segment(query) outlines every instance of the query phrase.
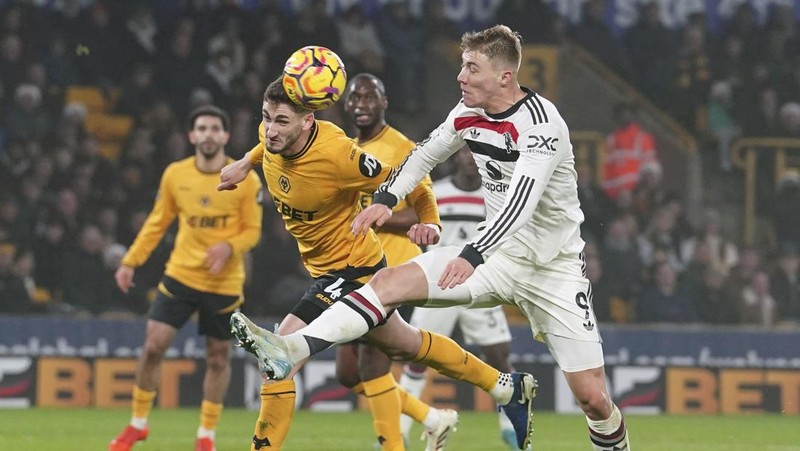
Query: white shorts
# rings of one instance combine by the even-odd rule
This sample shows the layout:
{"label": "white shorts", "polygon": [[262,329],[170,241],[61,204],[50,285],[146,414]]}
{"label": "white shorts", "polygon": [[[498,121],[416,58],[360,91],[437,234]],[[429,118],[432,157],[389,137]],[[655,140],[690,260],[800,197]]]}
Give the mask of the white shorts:
{"label": "white shorts", "polygon": [[512,338],[506,316],[501,305],[489,308],[469,309],[465,307],[435,308],[415,308],[409,323],[418,328],[423,329],[446,336],[451,336],[457,323],[460,327],[467,345],[488,346],[510,342]]}
{"label": "white shorts", "polygon": [[[577,371],[603,366],[603,358],[601,340],[591,302],[591,286],[584,274],[584,263],[579,255],[560,255],[546,265],[537,266],[499,250],[480,265],[466,282],[454,288],[443,290],[438,287],[437,282],[447,263],[458,255],[463,247],[457,246],[447,246],[434,249],[410,260],[421,267],[426,276],[429,290],[426,307],[446,307],[455,305],[474,308],[480,308],[506,304],[516,305],[528,320],[535,339],[546,344],[563,371]],[[546,340],[545,335],[565,338],[566,340]]]}

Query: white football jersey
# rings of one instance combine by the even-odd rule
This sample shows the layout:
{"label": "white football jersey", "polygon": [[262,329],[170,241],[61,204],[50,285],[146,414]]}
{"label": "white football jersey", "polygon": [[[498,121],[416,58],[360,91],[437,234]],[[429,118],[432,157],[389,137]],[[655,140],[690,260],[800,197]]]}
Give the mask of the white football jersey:
{"label": "white football jersey", "polygon": [[448,176],[433,183],[433,191],[436,198],[442,227],[440,238],[438,245],[428,245],[428,250],[439,246],[462,245],[472,238],[477,236],[479,224],[485,220],[486,212],[482,189],[478,189],[474,191],[465,191],[455,186],[452,181],[452,177]]}
{"label": "white football jersey", "polygon": [[408,194],[430,170],[466,144],[472,152],[480,171],[487,213],[486,227],[466,245],[462,255],[479,253],[484,260],[501,246],[507,254],[525,259],[536,265],[545,265],[561,253],[576,254],[584,249],[579,227],[584,218],[578,199],[574,158],[567,125],[553,104],[524,87],[526,96],[502,114],[488,114],[483,109],[466,107],[461,101],[451,112],[446,120],[412,151],[408,158],[379,190],[401,198]]}

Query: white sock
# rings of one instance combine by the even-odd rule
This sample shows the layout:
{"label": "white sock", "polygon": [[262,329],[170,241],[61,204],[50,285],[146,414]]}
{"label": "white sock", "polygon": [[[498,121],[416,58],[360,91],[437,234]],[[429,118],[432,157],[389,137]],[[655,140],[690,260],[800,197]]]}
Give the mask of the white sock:
{"label": "white sock", "polygon": [[427,430],[434,430],[439,425],[440,419],[440,415],[438,409],[434,408],[430,408],[429,412],[423,422],[423,424]]}
{"label": "white sock", "polygon": [[215,430],[209,429],[203,428],[205,427],[200,426],[197,431],[197,438],[203,438],[207,437],[213,439],[215,438]]}
{"label": "white sock", "polygon": [[419,399],[421,396],[426,383],[425,373],[410,373],[407,367],[403,371],[399,384],[406,392]]}
{"label": "white sock", "polygon": [[148,418],[146,417],[132,417],[130,423],[130,425],[137,429],[142,430],[146,428],[148,424]]}
{"label": "white sock", "polygon": [[500,373],[496,385],[491,389],[489,393],[497,403],[502,406],[506,404],[510,401],[514,391],[514,386],[510,373]]}
{"label": "white sock", "polygon": [[[292,362],[296,363],[328,347],[324,342],[336,344],[349,342],[361,337],[374,327],[386,317],[386,312],[373,289],[369,285],[365,285],[334,304],[323,312],[320,316],[305,327],[284,337],[289,353],[289,357]],[[311,349],[307,337],[324,341],[319,349]]]}
{"label": "white sock", "polygon": [[594,451],[605,451],[613,449],[614,447],[625,450],[629,450],[629,443],[626,429],[623,417],[617,406],[613,404],[612,414],[608,419],[596,421],[586,418],[590,429],[589,433]]}

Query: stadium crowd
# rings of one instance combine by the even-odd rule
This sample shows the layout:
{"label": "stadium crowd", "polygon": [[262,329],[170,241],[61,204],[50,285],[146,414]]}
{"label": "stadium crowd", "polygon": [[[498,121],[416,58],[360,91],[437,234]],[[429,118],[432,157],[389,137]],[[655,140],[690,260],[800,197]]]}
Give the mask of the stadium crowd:
{"label": "stadium crowd", "polygon": [[[441,1],[424,2],[426,11],[416,14],[405,1],[389,1],[370,11],[356,3],[331,19],[325,0],[309,0],[305,10],[288,12],[279,1],[82,1],[38,2],[7,0],[0,3],[0,314],[34,313],[112,317],[144,314],[172,245],[169,234],[145,267],[138,269],[135,288],[125,296],[114,285],[113,274],[152,205],[163,168],[189,151],[183,120],[192,107],[213,102],[231,113],[229,156],[237,159],[255,144],[264,88],[280,71],[287,54],[310,42],[337,50],[352,75],[366,70],[385,79],[393,111],[412,113],[425,109],[424,80],[434,68],[426,67],[424,56],[442,42],[455,41],[464,25],[446,19]],[[588,219],[584,225],[586,263],[598,320],[619,323],[659,322],[753,324],[800,324],[800,221],[796,212],[800,199],[800,177],[788,174],[774,197],[776,245],[769,249],[744,246],[729,234],[717,211],[708,209],[701,225],[690,224],[685,215],[682,194],[664,189],[662,169],[656,157],[636,167],[636,183],[621,196],[579,166],[581,203]],[[702,13],[693,14],[680,30],[663,26],[656,0],[641,6],[638,21],[619,37],[604,23],[604,0],[585,1],[582,20],[573,26],[539,0],[504,0],[489,21],[503,23],[521,32],[526,42],[558,45],[569,40],[585,47],[708,144],[719,147],[719,170],[733,172],[726,148],[739,136],[800,137],[800,31],[790,6],[776,6],[762,25],[747,2],[739,7],[721,32],[712,34]],[[263,239],[251,254],[250,270],[258,275],[247,284],[245,311],[253,315],[284,316],[309,284],[295,245],[274,208],[264,208]],[[131,125],[118,152],[108,151],[88,125],[93,113],[87,105],[68,100],[69,87],[89,85],[103,93],[113,115],[131,118]],[[334,108],[319,115],[346,127],[341,114]],[[636,119],[608,133],[623,133]]]}

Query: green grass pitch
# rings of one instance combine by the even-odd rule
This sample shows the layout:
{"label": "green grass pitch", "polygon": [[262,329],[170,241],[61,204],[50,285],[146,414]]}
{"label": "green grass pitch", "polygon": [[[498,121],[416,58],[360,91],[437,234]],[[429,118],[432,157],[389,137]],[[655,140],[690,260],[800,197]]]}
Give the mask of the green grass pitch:
{"label": "green grass pitch", "polygon": [[[638,451],[800,451],[800,417],[769,415],[737,416],[639,416],[631,415],[627,418],[632,441],[632,449]],[[106,450],[108,441],[126,425],[130,414],[127,409],[53,409],[36,408],[23,410],[0,410],[0,451],[17,451],[55,449],[62,451]],[[320,450],[373,451],[372,419],[367,412],[345,413],[318,413],[299,410],[283,450],[288,451],[303,451]],[[155,410],[150,419],[151,431],[149,439],[133,449],[142,451],[191,450],[198,419],[198,409]],[[583,416],[536,413],[534,451],[590,451]],[[488,451],[505,449],[498,438],[496,414],[463,412],[458,430],[448,443],[448,449],[454,451]],[[240,409],[225,409],[217,435],[218,451],[248,450],[252,430],[257,413]],[[415,440],[420,432],[418,425],[412,432],[412,442],[408,450],[423,450],[424,444]]]}

